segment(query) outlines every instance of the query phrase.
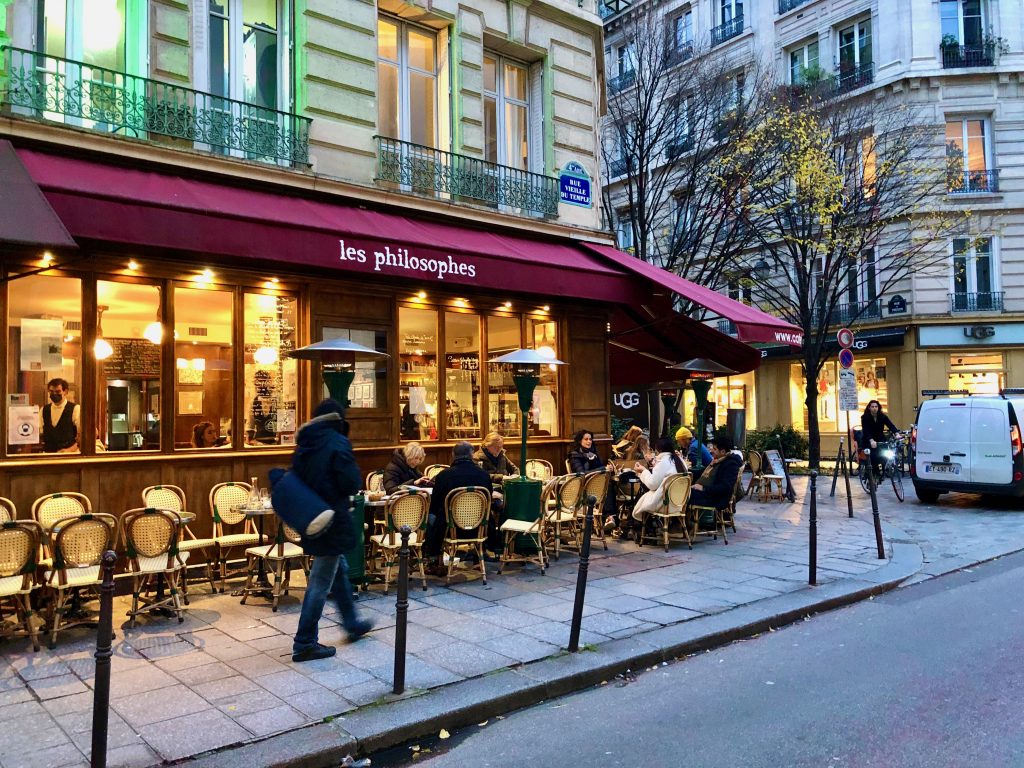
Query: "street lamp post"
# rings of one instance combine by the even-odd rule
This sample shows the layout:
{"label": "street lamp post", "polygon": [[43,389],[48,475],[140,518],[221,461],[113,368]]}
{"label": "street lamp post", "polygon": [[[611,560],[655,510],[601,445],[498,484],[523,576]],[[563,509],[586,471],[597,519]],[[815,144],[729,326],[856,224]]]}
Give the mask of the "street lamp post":
{"label": "street lamp post", "polygon": [[294,350],[290,353],[290,357],[320,362],[322,366],[322,375],[331,397],[347,409],[350,403],[349,390],[354,379],[356,362],[375,360],[389,355],[343,338],[335,338],[322,341]]}
{"label": "street lamp post", "polygon": [[704,440],[707,398],[713,379],[716,375],[726,375],[734,373],[734,371],[712,360],[705,358],[695,358],[670,366],[669,368],[686,372],[694,393],[698,417],[697,422],[697,433],[695,437],[697,441],[696,461],[693,471],[698,476],[703,467],[702,460],[702,444]]}

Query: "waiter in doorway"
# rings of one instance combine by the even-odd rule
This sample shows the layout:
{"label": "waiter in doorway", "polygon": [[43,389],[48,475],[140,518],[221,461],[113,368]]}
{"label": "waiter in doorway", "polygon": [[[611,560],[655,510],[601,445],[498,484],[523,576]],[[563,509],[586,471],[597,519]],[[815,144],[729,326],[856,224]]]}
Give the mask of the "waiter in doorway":
{"label": "waiter in doorway", "polygon": [[53,378],[47,384],[47,392],[50,401],[41,409],[41,419],[40,432],[45,453],[67,453],[79,451],[80,419],[80,406],[68,400],[69,383],[63,378]]}

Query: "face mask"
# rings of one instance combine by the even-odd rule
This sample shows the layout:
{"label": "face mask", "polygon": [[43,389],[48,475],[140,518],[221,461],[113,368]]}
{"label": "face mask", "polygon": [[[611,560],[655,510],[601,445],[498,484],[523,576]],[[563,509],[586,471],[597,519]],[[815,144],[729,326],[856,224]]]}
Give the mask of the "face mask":
{"label": "face mask", "polygon": [[55,404],[59,404],[63,399],[63,395],[58,393],[49,393],[49,397],[51,401]]}

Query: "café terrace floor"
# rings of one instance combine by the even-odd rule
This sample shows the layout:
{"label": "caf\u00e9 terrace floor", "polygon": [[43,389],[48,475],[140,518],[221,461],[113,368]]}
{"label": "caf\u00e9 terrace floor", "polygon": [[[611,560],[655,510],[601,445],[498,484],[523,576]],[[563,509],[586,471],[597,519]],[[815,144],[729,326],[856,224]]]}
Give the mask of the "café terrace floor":
{"label": "caf\u00e9 terrace floor", "polygon": [[[359,596],[359,607],[377,626],[361,641],[348,645],[330,604],[321,625],[320,641],[339,646],[336,658],[293,664],[289,652],[303,590],[293,590],[275,614],[267,601],[252,597],[245,606],[229,593],[212,595],[197,581],[184,624],[172,618],[142,617],[135,628],[126,627],[127,596],[116,598],[107,766],[150,766],[292,730],[383,700],[392,688],[396,591],[381,595],[379,586]],[[690,552],[684,543],[674,543],[667,554],[663,548],[610,539],[607,553],[595,538],[580,643],[596,645],[807,588],[807,506],[801,477],[797,504],[743,500],[737,515],[738,533],[729,532],[729,541],[701,539]],[[579,559],[568,551],[543,576],[532,566],[509,565],[502,576],[490,562],[486,587],[473,572],[455,578],[450,588],[430,577],[426,592],[410,581],[407,689],[429,689],[563,653],[568,640]],[[0,746],[0,767],[42,766],[46,768],[87,765],[90,746],[94,674],[95,631],[79,627],[62,633],[55,649],[33,653],[27,639],[0,643],[0,722],[7,724]],[[887,564],[878,559],[870,516],[858,499],[859,516],[851,520],[835,500],[820,509],[817,583],[854,578]]]}

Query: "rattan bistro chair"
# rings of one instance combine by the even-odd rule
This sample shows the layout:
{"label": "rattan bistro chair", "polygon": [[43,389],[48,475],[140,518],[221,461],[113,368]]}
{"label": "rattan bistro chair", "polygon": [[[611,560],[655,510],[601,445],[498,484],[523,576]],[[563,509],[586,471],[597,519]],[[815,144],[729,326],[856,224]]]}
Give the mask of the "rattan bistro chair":
{"label": "rattan bistro chair", "polygon": [[527,477],[545,482],[549,481],[554,477],[552,464],[548,461],[540,459],[527,459],[525,470]]}
{"label": "rattan bistro chair", "polygon": [[38,630],[34,624],[30,596],[35,586],[35,572],[42,530],[37,522],[28,520],[20,521],[12,519],[0,522],[0,611],[7,610],[16,618],[16,622],[6,625],[3,635],[8,637],[27,636],[31,639],[34,652],[39,650]]}
{"label": "rattan bistro chair", "polygon": [[423,476],[431,481],[442,471],[448,468],[451,465],[445,464],[431,464],[424,469]]}
{"label": "rattan bistro chair", "polygon": [[[169,609],[174,611],[179,623],[184,621],[181,597],[179,591],[179,581],[189,553],[179,553],[178,547],[182,526],[181,519],[177,511],[167,509],[145,508],[135,508],[124,512],[120,520],[121,537],[125,550],[132,581],[132,605],[127,614],[130,618],[129,626],[134,627],[138,615],[160,609]],[[165,592],[161,592],[158,582],[162,578]],[[155,589],[155,595],[151,597],[146,593]]]}
{"label": "rattan bistro chair", "polygon": [[55,492],[37,498],[33,503],[31,510],[32,518],[41,525],[44,535],[40,551],[40,565],[47,568],[52,566],[52,555],[46,534],[59,521],[77,517],[84,514],[91,513],[92,507],[90,500],[83,494],[75,492]]}
{"label": "rattan bistro chair", "polygon": [[388,591],[391,579],[392,569],[398,565],[401,546],[401,527],[408,525],[412,530],[409,538],[410,560],[410,567],[418,563],[423,590],[427,590],[426,575],[423,562],[422,549],[424,542],[424,532],[431,496],[424,490],[404,489],[395,493],[388,499],[385,509],[385,531],[371,536],[371,556],[375,570],[379,569],[376,562],[378,557],[383,558],[384,580],[384,594]]}
{"label": "rattan bistro chair", "polygon": [[[251,486],[244,482],[224,482],[214,485],[209,494],[209,503],[213,520],[213,538],[217,546],[218,572],[220,583],[220,592],[224,591],[228,573],[228,559],[230,554],[235,551],[264,543],[253,521],[237,509],[248,501]],[[243,575],[245,570],[238,570],[230,575]]]}
{"label": "rattan bistro chair", "polygon": [[17,511],[14,502],[9,499],[0,496],[0,523],[16,520],[17,518]]}
{"label": "rattan bistro chair", "polygon": [[458,553],[468,551],[476,554],[483,582],[486,586],[486,570],[483,546],[487,536],[487,526],[491,503],[491,491],[487,488],[471,486],[452,490],[445,499],[445,511],[447,522],[447,532],[443,545],[443,552],[449,557],[446,578],[446,585],[450,583]]}
{"label": "rattan bistro chair", "polygon": [[272,612],[277,612],[281,595],[287,595],[291,585],[290,581],[292,566],[297,563],[302,569],[308,580],[310,557],[306,555],[301,545],[301,535],[278,517],[276,540],[268,545],[262,544],[246,549],[247,565],[246,582],[240,604],[245,604],[247,597],[256,592],[265,592],[265,588],[255,583],[259,574],[259,566],[261,559],[274,576],[274,580],[271,589]]}
{"label": "rattan bistro chair", "polygon": [[[210,584],[212,592],[217,592],[213,574],[217,548],[214,538],[198,538],[183,520],[181,538],[178,544],[178,550],[181,554],[199,551],[205,560],[206,577]],[[142,500],[144,507],[166,509],[178,512],[187,511],[184,491],[179,487],[171,485],[153,485],[142,490]],[[186,566],[181,575],[182,594],[184,603],[189,605],[188,588],[188,574]]]}
{"label": "rattan bistro chair", "polygon": [[384,488],[383,484],[384,474],[383,470],[376,470],[367,474],[365,481],[366,490],[372,492],[383,492]]}
{"label": "rattan bistro chair", "polygon": [[[692,475],[677,472],[666,477],[659,488],[659,507],[642,515],[640,534],[637,539],[638,546],[642,546],[645,540],[656,541],[662,539],[665,551],[669,552],[670,526],[673,520],[678,520],[681,525],[683,538],[687,541],[688,546],[692,549],[692,541],[686,517],[686,511],[691,489]],[[648,518],[653,518],[660,523],[658,529],[648,529]]]}
{"label": "rattan bistro chair", "polygon": [[[545,544],[545,527],[548,502],[554,494],[556,483],[550,481],[543,489],[537,516],[534,520],[506,519],[501,525],[499,531],[504,534],[504,548],[499,561],[498,573],[501,574],[505,565],[512,562],[531,563],[537,564],[543,576],[547,565],[547,558]],[[519,536],[528,537],[536,548],[533,554],[521,554],[516,551],[516,541]]]}
{"label": "rattan bistro chair", "polygon": [[591,495],[596,498],[593,515],[594,529],[602,543],[604,550],[608,549],[604,528],[604,504],[611,482],[611,473],[606,468],[585,474],[581,502],[577,509],[577,548],[582,549],[582,534],[587,508],[587,500]]}
{"label": "rattan bistro chair", "polygon": [[584,476],[579,474],[553,478],[554,488],[547,502],[545,531],[546,535],[546,545],[554,550],[555,560],[559,559],[562,542],[562,526],[568,529],[567,539],[575,541],[577,536],[577,525],[576,510],[580,505],[582,497]]}
{"label": "rattan bistro chair", "polygon": [[88,513],[56,522],[48,532],[49,547],[52,552],[52,567],[43,572],[43,588],[55,592],[50,609],[50,635],[49,648],[55,648],[58,631],[90,620],[86,619],[65,622],[64,618],[70,591],[99,586],[102,581],[101,566],[103,554],[114,547],[117,525],[117,521],[112,515],[99,513]]}

